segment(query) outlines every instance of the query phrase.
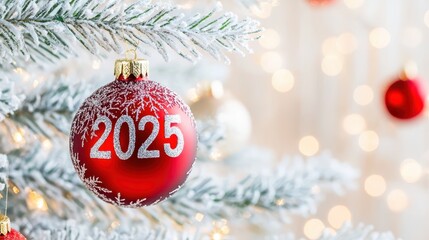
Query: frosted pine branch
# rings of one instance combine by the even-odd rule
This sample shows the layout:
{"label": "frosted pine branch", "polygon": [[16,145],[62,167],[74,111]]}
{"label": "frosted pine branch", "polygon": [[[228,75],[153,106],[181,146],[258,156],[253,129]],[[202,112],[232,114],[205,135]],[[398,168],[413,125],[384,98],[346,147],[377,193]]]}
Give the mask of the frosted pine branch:
{"label": "frosted pine branch", "polygon": [[19,190],[17,194],[10,194],[11,201],[14,202],[14,207],[10,209],[10,216],[16,218],[20,218],[40,209],[31,209],[26,202],[29,192],[34,191],[41,195],[46,202],[50,218],[68,218],[78,220],[85,219],[93,224],[105,227],[109,225],[113,221],[119,221],[123,223],[138,221],[143,224],[148,224],[152,221],[148,218],[157,218],[149,212],[128,211],[128,210],[115,207],[100,200],[93,194],[87,190],[76,174],[68,159],[64,158],[60,152],[55,152],[48,154],[37,145],[27,151],[18,150],[8,153],[10,161],[10,179],[12,184]]}
{"label": "frosted pine branch", "polygon": [[24,220],[18,221],[20,229],[29,239],[58,240],[79,240],[86,239],[121,240],[139,240],[137,239],[153,240],[170,239],[185,240],[199,239],[196,234],[184,233],[176,231],[170,228],[157,227],[152,229],[144,225],[140,226],[136,225],[130,229],[125,227],[119,226],[119,228],[111,229],[107,231],[98,228],[94,228],[80,222],[71,221],[63,221],[56,219],[43,219],[43,221],[32,220],[22,219]]}
{"label": "frosted pine branch", "polygon": [[[180,224],[187,224],[198,212],[214,218],[225,217],[229,216],[229,210],[241,210],[253,207],[269,210],[283,210],[287,213],[296,213],[304,215],[313,211],[318,201],[318,195],[313,192],[313,188],[316,186],[338,189],[349,186],[357,174],[349,166],[335,161],[327,157],[314,158],[305,163],[300,159],[295,160],[294,164],[289,165],[286,172],[279,172],[273,176],[250,176],[234,185],[219,184],[214,178],[198,178],[189,179],[182,189],[171,198],[157,205],[137,210],[121,209],[102,202],[86,189],[71,166],[69,160],[54,154],[47,156],[42,154],[46,151],[38,151],[41,146],[35,146],[33,150],[29,152],[16,151],[9,154],[10,162],[10,179],[20,189],[32,189],[39,192],[45,199],[52,214],[57,216],[78,219],[83,217],[82,209],[95,219],[111,219],[125,222],[129,219],[137,219],[148,222],[164,222],[168,219]],[[18,203],[20,198],[22,204],[16,204],[12,211],[18,217],[28,212],[25,202],[25,193],[19,193],[14,203]]]}
{"label": "frosted pine branch", "polygon": [[7,176],[8,166],[8,160],[6,155],[0,154],[0,191],[3,191],[7,185],[7,181],[8,175]]}
{"label": "frosted pine branch", "polygon": [[102,56],[111,51],[119,53],[122,51],[121,44],[127,42],[138,47],[142,51],[148,47],[155,49],[167,60],[169,48],[187,60],[195,60],[199,58],[201,48],[217,59],[228,60],[224,52],[235,51],[241,53],[249,51],[248,42],[256,38],[254,34],[260,31],[258,22],[248,18],[241,20],[234,14],[221,12],[219,6],[210,12],[205,14],[186,15],[174,6],[142,0],[127,6],[114,0],[105,1],[67,0],[8,0],[0,2],[0,65],[11,61],[30,60],[37,63],[53,62],[58,59],[65,58],[76,53],[73,42],[76,42],[93,55]]}
{"label": "frosted pine branch", "polygon": [[[15,94],[14,87],[14,83],[10,81],[6,78],[0,76],[0,121],[4,120],[8,115],[13,113],[18,107],[20,105],[21,99],[18,95]],[[0,33],[0,37],[1,39],[1,35]]]}
{"label": "frosted pine branch", "polygon": [[181,190],[169,200],[160,204],[166,211],[171,213],[179,209],[181,214],[189,218],[199,212],[210,215],[226,217],[225,214],[228,209],[244,209],[250,207],[254,207],[274,211],[283,211],[285,213],[293,213],[303,215],[314,213],[319,197],[314,191],[315,187],[323,189],[329,189],[333,190],[337,193],[341,194],[344,189],[352,187],[358,175],[354,169],[347,164],[341,163],[333,159],[327,155],[320,156],[305,160],[298,158],[286,162],[286,166],[279,166],[278,169],[284,169],[275,174],[268,176],[248,176],[235,185],[229,184],[221,185],[209,178],[202,179],[198,178],[189,180]]}
{"label": "frosted pine branch", "polygon": [[327,231],[323,235],[319,240],[341,240],[345,239],[350,240],[397,240],[391,232],[386,232],[382,233],[373,231],[373,227],[360,224],[356,227],[354,227],[350,224],[345,224],[341,229],[336,232],[336,234],[333,234]]}
{"label": "frosted pine branch", "polygon": [[40,134],[47,136],[53,136],[53,130],[68,134],[70,130],[70,126],[73,115],[78,109],[80,105],[90,93],[94,90],[92,85],[84,82],[71,83],[65,79],[61,78],[59,79],[51,80],[47,81],[43,87],[37,90],[32,91],[30,95],[25,99],[22,105],[11,118],[15,122],[30,129],[33,133]]}

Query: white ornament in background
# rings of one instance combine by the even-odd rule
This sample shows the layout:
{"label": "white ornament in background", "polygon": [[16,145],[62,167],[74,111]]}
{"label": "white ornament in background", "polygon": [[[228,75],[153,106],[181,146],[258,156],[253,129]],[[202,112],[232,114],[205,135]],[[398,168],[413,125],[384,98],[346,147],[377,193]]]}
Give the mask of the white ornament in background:
{"label": "white ornament in background", "polygon": [[252,127],[250,114],[244,105],[230,94],[224,94],[221,82],[213,82],[202,96],[194,103],[190,107],[196,119],[204,124],[204,122],[213,121],[215,122],[217,126],[223,130],[223,134],[222,139],[214,143],[208,154],[211,159],[216,160],[223,159],[241,150],[247,143],[251,135],[251,131]]}

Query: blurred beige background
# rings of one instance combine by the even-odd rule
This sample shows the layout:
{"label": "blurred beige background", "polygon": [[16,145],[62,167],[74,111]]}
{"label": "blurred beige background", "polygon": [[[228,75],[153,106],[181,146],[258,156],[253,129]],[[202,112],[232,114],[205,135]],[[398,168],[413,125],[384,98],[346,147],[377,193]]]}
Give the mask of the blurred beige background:
{"label": "blurred beige background", "polygon": [[[425,230],[429,217],[428,167],[429,161],[429,121],[427,111],[417,119],[409,121],[398,121],[389,117],[383,102],[384,91],[388,83],[392,82],[408,61],[414,61],[419,69],[419,76],[425,83],[429,76],[427,65],[429,48],[429,0],[337,0],[334,4],[321,7],[310,6],[306,0],[279,0],[274,8],[267,5],[262,11],[254,11],[266,29],[264,36],[254,47],[255,53],[245,58],[234,56],[231,67],[231,76],[226,86],[249,108],[253,122],[253,143],[273,149],[280,156],[287,154],[297,154],[312,155],[327,149],[337,158],[353,164],[361,169],[362,177],[357,190],[343,197],[326,199],[317,214],[307,224],[307,228],[317,229],[322,221],[325,227],[335,228],[338,223],[350,217],[354,223],[363,222],[374,225],[378,231],[392,230],[395,235],[404,239],[422,240],[429,239],[429,233]],[[292,225],[280,225],[276,231],[291,230],[304,236],[304,227],[307,220],[297,218]],[[307,237],[311,237],[312,232],[307,232]]]}

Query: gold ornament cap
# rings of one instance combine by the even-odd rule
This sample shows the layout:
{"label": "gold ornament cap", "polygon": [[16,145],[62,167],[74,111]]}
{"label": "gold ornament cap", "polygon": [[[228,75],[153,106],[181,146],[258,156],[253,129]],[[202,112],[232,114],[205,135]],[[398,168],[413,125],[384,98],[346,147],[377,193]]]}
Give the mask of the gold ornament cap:
{"label": "gold ornament cap", "polygon": [[148,76],[149,74],[149,61],[144,59],[140,59],[134,58],[136,59],[120,59],[116,60],[115,65],[114,74],[117,80],[121,75],[122,75],[124,79],[128,79],[129,76],[132,75],[136,78],[139,78],[140,76],[144,78]]}
{"label": "gold ornament cap", "polygon": [[[114,74],[117,80],[122,74],[124,81],[126,78],[127,80],[130,75],[133,75],[136,79],[140,77],[144,78],[148,77],[149,73],[149,61],[144,59],[138,59],[137,57],[137,53],[136,49],[129,49],[125,51],[125,59],[118,59],[115,63]],[[129,59],[128,54],[132,53],[135,57]]]}
{"label": "gold ornament cap", "polygon": [[6,235],[11,231],[10,220],[8,217],[2,214],[0,214],[0,234],[2,235]]}

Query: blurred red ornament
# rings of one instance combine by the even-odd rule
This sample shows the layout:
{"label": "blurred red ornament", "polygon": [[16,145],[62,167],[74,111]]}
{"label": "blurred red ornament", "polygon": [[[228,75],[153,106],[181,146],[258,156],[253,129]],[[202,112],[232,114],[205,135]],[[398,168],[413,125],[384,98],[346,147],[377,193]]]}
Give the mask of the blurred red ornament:
{"label": "blurred red ornament", "polygon": [[10,220],[6,215],[0,214],[0,240],[26,240],[26,238],[20,233],[14,229],[11,228]]}
{"label": "blurred red ornament", "polygon": [[414,118],[421,114],[424,108],[425,104],[425,94],[422,86],[418,79],[414,78],[409,80],[404,73],[404,77],[395,81],[390,85],[388,87],[385,94],[385,104],[388,111],[392,116],[396,118],[405,120]]}
{"label": "blurred red ornament", "polygon": [[335,2],[335,0],[308,0],[309,3],[314,6],[323,6],[331,4]]}
{"label": "blurred red ornament", "polygon": [[95,193],[98,197],[107,202],[121,207],[140,207],[159,202],[173,194],[185,181],[193,165],[196,154],[197,139],[194,119],[189,108],[174,92],[163,86],[147,79],[148,61],[135,59],[136,60],[118,60],[115,65],[115,72],[116,80],[102,87],[85,100],[73,120],[70,139],[70,150],[73,163],[78,174],[89,190]]}
{"label": "blurred red ornament", "polygon": [[19,232],[14,229],[11,229],[11,231],[5,235],[0,235],[0,240],[26,240],[26,238]]}

